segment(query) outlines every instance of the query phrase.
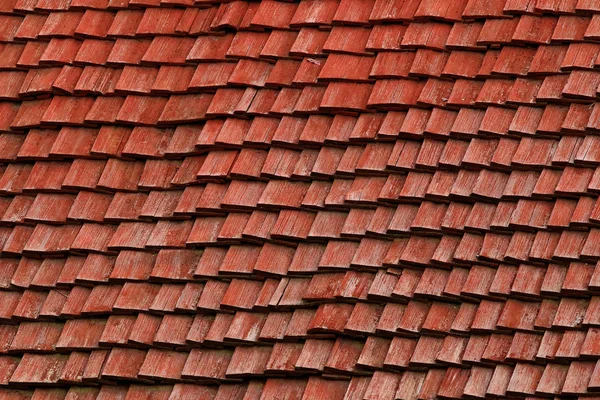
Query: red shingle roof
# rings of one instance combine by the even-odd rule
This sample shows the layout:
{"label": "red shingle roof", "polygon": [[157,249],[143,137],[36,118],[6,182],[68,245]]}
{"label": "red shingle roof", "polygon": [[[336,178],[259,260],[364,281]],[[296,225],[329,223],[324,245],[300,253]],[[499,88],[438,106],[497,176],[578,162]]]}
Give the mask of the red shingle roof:
{"label": "red shingle roof", "polygon": [[595,395],[600,389],[600,112],[600,44],[600,5],[588,0],[302,0],[298,1],[122,0],[2,0],[0,8],[0,304],[0,399],[174,399],[400,400],[566,397]]}

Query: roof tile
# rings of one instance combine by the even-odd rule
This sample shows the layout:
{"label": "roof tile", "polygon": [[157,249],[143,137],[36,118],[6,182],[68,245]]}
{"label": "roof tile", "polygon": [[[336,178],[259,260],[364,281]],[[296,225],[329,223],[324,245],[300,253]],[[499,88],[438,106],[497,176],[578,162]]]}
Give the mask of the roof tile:
{"label": "roof tile", "polygon": [[450,49],[462,49],[466,50],[470,49],[475,50],[483,48],[477,43],[477,41],[484,24],[475,20],[474,22],[456,22],[452,27],[446,41],[446,47]]}
{"label": "roof tile", "polygon": [[[13,344],[5,384],[29,383],[36,395],[147,398],[149,387],[131,383],[176,383],[156,386],[157,397],[265,398],[276,392],[301,400],[324,390],[333,398],[434,398],[586,395],[600,386],[594,379],[597,297],[596,200],[597,182],[595,57],[595,6],[588,2],[472,2],[366,1],[352,7],[347,1],[233,2],[213,5],[185,0],[20,0],[0,9],[10,23],[3,33],[0,117],[1,217],[0,244],[6,256],[0,284],[6,304],[0,334]],[[46,383],[60,383],[65,388],[40,390],[45,377],[18,377],[36,350],[46,359],[61,354],[60,371]],[[44,348],[30,348],[28,328],[54,326],[54,334],[38,335]],[[125,356],[134,360],[127,369],[120,365]]]}

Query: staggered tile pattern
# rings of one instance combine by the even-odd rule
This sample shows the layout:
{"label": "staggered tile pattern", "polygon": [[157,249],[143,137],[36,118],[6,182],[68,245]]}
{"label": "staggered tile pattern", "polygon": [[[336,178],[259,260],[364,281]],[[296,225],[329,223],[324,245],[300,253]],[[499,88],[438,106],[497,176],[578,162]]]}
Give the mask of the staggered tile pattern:
{"label": "staggered tile pattern", "polygon": [[600,391],[600,139],[600,2],[593,0],[334,0],[212,2],[204,0],[0,0],[0,399],[307,400],[415,400],[585,396]]}

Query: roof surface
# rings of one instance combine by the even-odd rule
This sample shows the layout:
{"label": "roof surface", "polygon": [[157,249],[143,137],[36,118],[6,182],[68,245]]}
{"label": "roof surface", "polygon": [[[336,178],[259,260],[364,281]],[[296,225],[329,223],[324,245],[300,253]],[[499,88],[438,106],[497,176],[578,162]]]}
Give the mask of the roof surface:
{"label": "roof surface", "polygon": [[600,390],[600,164],[600,69],[600,2],[591,0],[319,0],[216,3],[204,0],[0,0],[0,399],[253,400],[393,400],[584,396]]}

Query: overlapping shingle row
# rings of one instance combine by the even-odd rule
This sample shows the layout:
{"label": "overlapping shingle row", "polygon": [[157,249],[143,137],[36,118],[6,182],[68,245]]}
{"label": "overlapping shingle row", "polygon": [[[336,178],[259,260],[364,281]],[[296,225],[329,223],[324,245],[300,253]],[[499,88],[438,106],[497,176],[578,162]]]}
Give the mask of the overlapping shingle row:
{"label": "overlapping shingle row", "polygon": [[197,0],[0,0],[0,319],[0,397],[10,399],[165,399],[406,400],[589,396],[600,390],[600,141],[600,43],[600,3],[583,0],[331,0],[214,2]]}

